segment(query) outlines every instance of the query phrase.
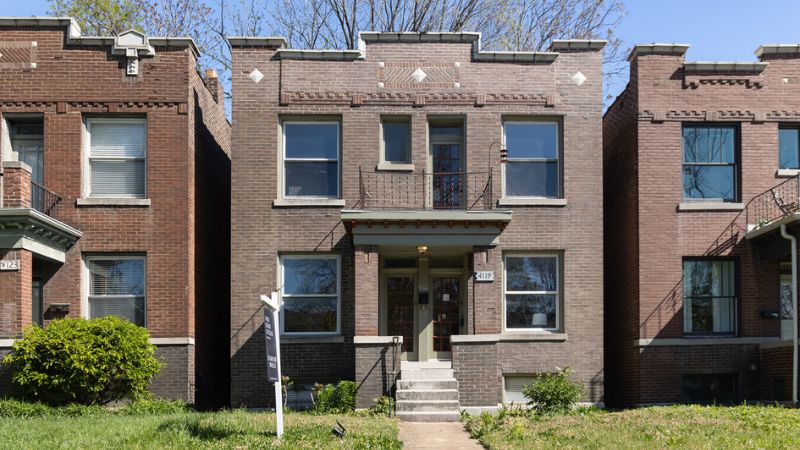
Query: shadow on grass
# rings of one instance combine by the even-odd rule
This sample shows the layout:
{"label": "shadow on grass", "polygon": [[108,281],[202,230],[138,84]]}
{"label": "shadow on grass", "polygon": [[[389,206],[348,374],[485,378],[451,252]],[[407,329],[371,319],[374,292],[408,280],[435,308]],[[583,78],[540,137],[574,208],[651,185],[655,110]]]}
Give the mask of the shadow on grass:
{"label": "shadow on grass", "polygon": [[238,436],[255,435],[268,438],[273,438],[277,437],[276,433],[272,431],[261,431],[241,429],[232,427],[230,423],[208,423],[199,418],[184,418],[168,420],[158,426],[158,432],[180,432],[185,433],[195,438],[205,441],[215,441],[227,439],[233,436]]}

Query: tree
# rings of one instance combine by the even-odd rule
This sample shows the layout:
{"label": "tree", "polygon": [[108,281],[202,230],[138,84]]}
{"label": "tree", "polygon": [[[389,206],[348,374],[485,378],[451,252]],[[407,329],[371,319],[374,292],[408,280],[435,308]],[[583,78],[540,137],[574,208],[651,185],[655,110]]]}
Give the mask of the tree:
{"label": "tree", "polygon": [[73,17],[81,28],[82,33],[88,35],[109,35],[116,34],[131,28],[142,28],[144,0],[49,0],[49,13],[53,15]]}

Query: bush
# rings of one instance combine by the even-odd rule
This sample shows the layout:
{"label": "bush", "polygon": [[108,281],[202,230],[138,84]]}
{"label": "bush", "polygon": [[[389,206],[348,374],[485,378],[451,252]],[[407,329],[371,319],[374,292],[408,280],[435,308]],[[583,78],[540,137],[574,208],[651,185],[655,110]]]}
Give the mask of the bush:
{"label": "bush", "polygon": [[102,407],[95,405],[87,405],[71,404],[64,406],[55,408],[43,403],[37,402],[28,402],[12,399],[0,399],[0,417],[7,418],[60,417],[79,417],[106,413],[107,411]]}
{"label": "bush", "polygon": [[314,411],[318,413],[345,413],[355,411],[357,386],[355,382],[351,381],[341,381],[335,386],[331,384],[325,385],[315,385],[315,400]]}
{"label": "bush", "polygon": [[137,399],[147,396],[149,381],[160,371],[161,363],[154,357],[155,347],[150,343],[147,330],[116,317],[105,317],[91,320],[67,318],[53,321],[45,328],[31,327],[26,329],[22,338],[14,343],[12,353],[2,361],[13,369],[12,379],[27,397],[54,405],[63,405],[74,403],[89,405],[105,404],[126,398]]}
{"label": "bush", "polygon": [[570,376],[572,372],[567,368],[558,370],[554,373],[544,374],[538,377],[536,381],[523,387],[523,395],[530,400],[528,404],[535,410],[543,412],[564,412],[569,410],[580,400],[583,390],[582,384],[571,380]]}
{"label": "bush", "polygon": [[374,405],[370,408],[369,412],[374,415],[387,416],[391,416],[394,411],[395,401],[393,397],[389,396],[384,396],[374,399]]}

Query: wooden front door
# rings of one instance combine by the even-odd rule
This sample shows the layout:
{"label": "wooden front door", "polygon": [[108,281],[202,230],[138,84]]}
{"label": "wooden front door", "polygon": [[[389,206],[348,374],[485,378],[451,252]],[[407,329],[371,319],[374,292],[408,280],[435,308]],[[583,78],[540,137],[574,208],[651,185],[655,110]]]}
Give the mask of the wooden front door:
{"label": "wooden front door", "polygon": [[431,282],[433,325],[433,351],[438,359],[451,359],[451,350],[450,336],[459,334],[460,322],[461,282],[461,276],[431,276]]}
{"label": "wooden front door", "polygon": [[401,359],[414,360],[418,343],[417,339],[415,289],[415,277],[403,275],[404,276],[386,276],[387,321],[387,336],[403,336],[402,352]]}

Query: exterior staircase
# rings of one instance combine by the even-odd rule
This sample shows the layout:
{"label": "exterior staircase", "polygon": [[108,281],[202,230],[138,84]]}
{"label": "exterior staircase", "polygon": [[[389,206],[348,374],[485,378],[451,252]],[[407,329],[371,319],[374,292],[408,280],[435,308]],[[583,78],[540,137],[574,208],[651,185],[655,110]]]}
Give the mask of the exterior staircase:
{"label": "exterior staircase", "polygon": [[396,416],[401,420],[413,422],[457,422],[460,418],[460,408],[458,388],[458,382],[454,377],[451,361],[410,362],[402,361],[401,366],[400,378],[397,382],[396,399]]}

